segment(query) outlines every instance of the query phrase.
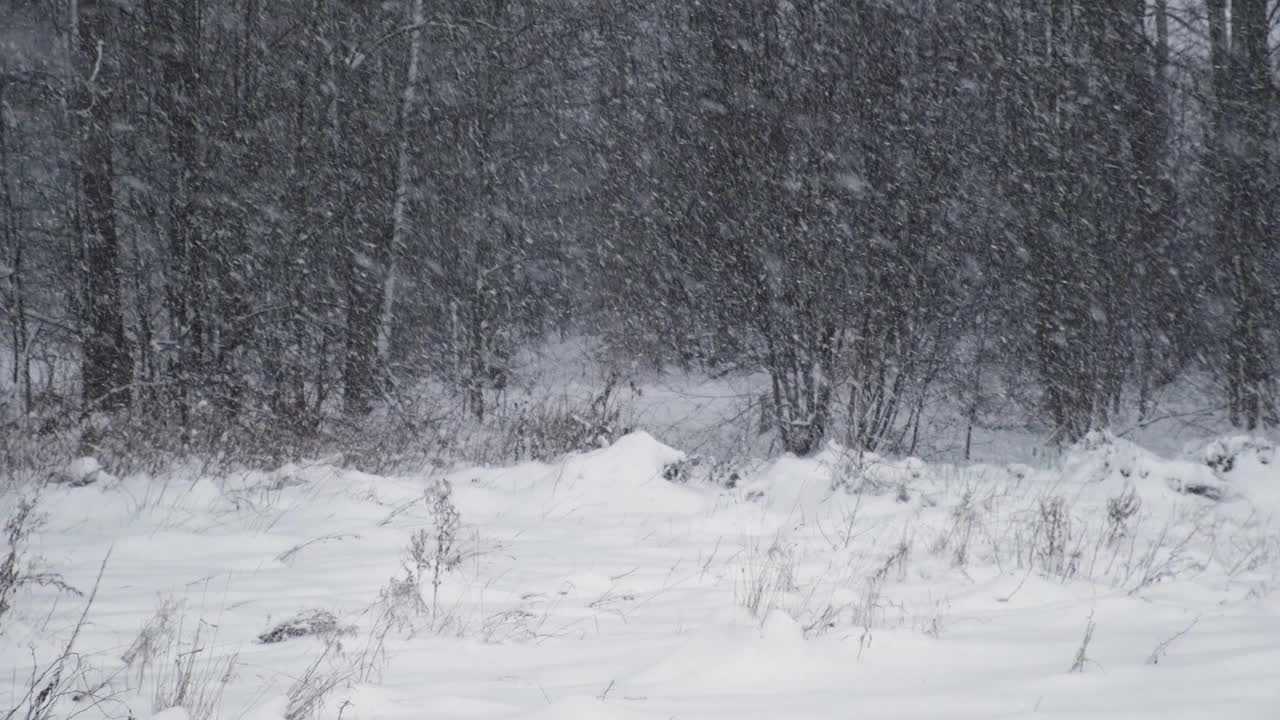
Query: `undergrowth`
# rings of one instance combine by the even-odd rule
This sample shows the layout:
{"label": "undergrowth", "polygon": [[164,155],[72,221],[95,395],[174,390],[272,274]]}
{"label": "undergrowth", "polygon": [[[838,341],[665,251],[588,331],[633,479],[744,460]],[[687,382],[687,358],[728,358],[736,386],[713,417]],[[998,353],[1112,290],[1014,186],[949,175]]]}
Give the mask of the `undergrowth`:
{"label": "undergrowth", "polygon": [[134,409],[80,417],[69,404],[54,416],[10,419],[0,422],[0,467],[7,469],[0,480],[21,486],[53,479],[74,457],[94,457],[110,475],[120,477],[137,474],[160,476],[194,464],[202,475],[221,475],[248,470],[268,470],[307,458],[326,458],[341,467],[382,474],[460,463],[489,464],[535,460],[550,461],[569,453],[600,448],[627,431],[624,420],[635,391],[625,390],[617,375],[608,375],[593,392],[508,392],[495,396],[483,416],[469,411],[463,401],[445,389],[430,386],[388,397],[370,416],[349,417],[336,410],[308,411],[305,417],[283,416],[247,407],[233,414],[202,405],[181,418],[167,411]]}

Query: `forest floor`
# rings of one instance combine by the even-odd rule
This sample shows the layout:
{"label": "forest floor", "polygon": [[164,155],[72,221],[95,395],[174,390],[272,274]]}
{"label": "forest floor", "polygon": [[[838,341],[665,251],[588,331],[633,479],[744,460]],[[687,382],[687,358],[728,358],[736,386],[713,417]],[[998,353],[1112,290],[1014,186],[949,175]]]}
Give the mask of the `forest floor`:
{"label": "forest floor", "polygon": [[0,626],[0,713],[4,719],[76,717],[267,720],[409,718],[1071,718],[1276,718],[1280,703],[1280,460],[1273,445],[1235,437],[1178,458],[1161,457],[1112,436],[1098,435],[1045,464],[947,464],[852,454],[834,445],[814,456],[728,465],[695,459],[641,431],[599,450],[507,467],[457,467],[393,477],[373,476],[318,463],[214,476],[195,466],[168,477],[110,477],[86,461],[76,468],[97,481],[84,487],[47,486],[36,500],[42,522],[23,543],[45,576],[20,588]]}

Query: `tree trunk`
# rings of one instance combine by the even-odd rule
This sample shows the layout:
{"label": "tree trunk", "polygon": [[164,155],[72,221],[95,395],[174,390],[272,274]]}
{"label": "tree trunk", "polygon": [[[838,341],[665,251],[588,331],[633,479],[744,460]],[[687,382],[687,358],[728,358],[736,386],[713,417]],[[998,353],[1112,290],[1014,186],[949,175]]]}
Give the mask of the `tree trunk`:
{"label": "tree trunk", "polygon": [[418,107],[417,91],[420,79],[426,19],[423,0],[412,0],[411,11],[408,20],[414,29],[411,34],[407,73],[401,100],[395,196],[392,211],[391,242],[384,255],[384,282],[379,334],[379,359],[385,364],[390,347],[397,280],[396,258],[404,251],[408,229],[408,209],[411,166],[410,141],[414,115]]}
{"label": "tree trunk", "polygon": [[111,128],[112,116],[110,100],[111,63],[107,55],[109,6],[96,0],[79,0],[76,27],[80,101],[78,105],[85,123],[80,132],[80,157],[79,180],[84,202],[84,255],[81,270],[85,302],[85,322],[82,341],[83,360],[82,365],[83,391],[86,409],[119,410],[128,406],[132,364],[125,338],[118,263],[119,245],[114,216],[113,169]]}
{"label": "tree trunk", "polygon": [[1240,139],[1231,145],[1238,154],[1233,163],[1238,173],[1230,185],[1232,211],[1236,214],[1238,235],[1232,246],[1238,251],[1231,258],[1234,285],[1233,376],[1243,428],[1253,430],[1270,417],[1274,398],[1264,334],[1267,312],[1267,293],[1262,279],[1266,252],[1273,241],[1268,221],[1269,109],[1272,93],[1268,46],[1269,25],[1266,0],[1236,0],[1232,5],[1233,114]]}
{"label": "tree trunk", "polygon": [[168,151],[173,173],[169,178],[167,222],[169,265],[167,295],[177,356],[171,368],[175,387],[174,397],[181,423],[188,424],[190,406],[197,389],[208,389],[204,373],[206,336],[205,314],[215,312],[201,290],[201,276],[205,269],[203,243],[198,233],[195,203],[197,172],[197,129],[193,106],[198,82],[195,65],[196,10],[192,0],[169,0],[153,5],[157,47],[162,48],[161,71],[163,81],[158,100],[168,127]]}
{"label": "tree trunk", "polygon": [[1270,230],[1266,195],[1269,125],[1268,108],[1272,90],[1268,58],[1268,21],[1266,0],[1236,0],[1231,5],[1229,41],[1223,0],[1209,0],[1211,55],[1215,88],[1215,104],[1210,166],[1216,186],[1215,241],[1227,264],[1231,317],[1227,349],[1227,390],[1232,423],[1249,431],[1268,421],[1273,413],[1274,391],[1264,333],[1268,299],[1262,277]]}
{"label": "tree trunk", "polygon": [[32,406],[32,395],[30,365],[30,340],[26,303],[24,242],[18,231],[16,202],[9,184],[9,172],[12,167],[8,150],[8,128],[4,111],[5,79],[0,77],[0,200],[1,206],[0,227],[11,251],[10,257],[12,262],[7,278],[10,290],[12,305],[11,315],[12,363],[12,383],[22,402],[22,413],[30,413]]}
{"label": "tree trunk", "polygon": [[390,236],[380,248],[352,248],[348,280],[348,346],[344,375],[344,410],[352,415],[368,412],[382,372],[386,369],[391,340],[397,279],[395,261],[406,243],[411,162],[409,141],[413,116],[416,109],[425,21],[424,0],[409,0],[408,25],[411,31],[408,66],[401,98],[397,148],[395,188],[390,220]]}

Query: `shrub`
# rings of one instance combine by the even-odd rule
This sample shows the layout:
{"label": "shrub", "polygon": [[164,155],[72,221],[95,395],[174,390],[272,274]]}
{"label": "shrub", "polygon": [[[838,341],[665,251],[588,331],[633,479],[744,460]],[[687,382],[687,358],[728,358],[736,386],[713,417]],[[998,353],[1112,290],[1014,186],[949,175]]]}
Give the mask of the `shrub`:
{"label": "shrub", "polygon": [[3,561],[0,561],[0,627],[2,627],[6,616],[11,609],[14,596],[25,581],[20,565],[27,538],[32,530],[34,503],[24,498],[19,501],[14,513],[6,522],[4,533],[7,543],[7,549]]}
{"label": "shrub", "polygon": [[624,432],[620,424],[621,408],[615,395],[617,376],[611,374],[602,390],[583,407],[575,407],[566,400],[551,406],[522,406],[516,417],[508,443],[510,456],[515,459],[526,458],[537,460],[548,460],[572,452],[597,449],[610,443]]}
{"label": "shrub", "polygon": [[39,569],[39,563],[25,557],[27,539],[39,524],[35,513],[36,501],[26,498],[20,498],[13,513],[6,522],[3,533],[7,545],[0,563],[0,629],[4,626],[7,616],[11,613],[16,595],[24,586],[33,585],[53,587],[69,595],[80,596],[80,592],[65,583],[61,575]]}

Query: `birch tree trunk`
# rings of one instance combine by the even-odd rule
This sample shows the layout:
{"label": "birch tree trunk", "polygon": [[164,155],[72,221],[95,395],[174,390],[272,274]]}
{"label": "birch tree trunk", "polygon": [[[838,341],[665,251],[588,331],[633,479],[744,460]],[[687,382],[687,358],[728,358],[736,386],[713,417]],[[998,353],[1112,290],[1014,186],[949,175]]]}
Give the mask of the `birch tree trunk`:
{"label": "birch tree trunk", "polygon": [[392,211],[392,232],[391,243],[386,254],[382,312],[378,342],[379,357],[385,363],[389,350],[397,280],[397,270],[396,259],[403,250],[407,228],[407,210],[410,175],[410,146],[409,139],[413,116],[418,106],[417,88],[419,83],[425,20],[424,0],[413,0],[409,21],[412,28],[410,43],[407,76],[401,100],[395,198]]}
{"label": "birch tree trunk", "polygon": [[344,409],[350,414],[368,413],[372,397],[377,388],[379,375],[386,367],[390,345],[397,279],[396,260],[404,247],[407,230],[410,174],[410,128],[416,107],[425,20],[424,0],[410,0],[408,17],[410,37],[409,59],[400,108],[395,188],[390,221],[390,236],[382,247],[374,248],[372,255],[358,245],[352,247],[349,257],[348,294],[349,306],[347,323],[348,349],[344,373]]}

